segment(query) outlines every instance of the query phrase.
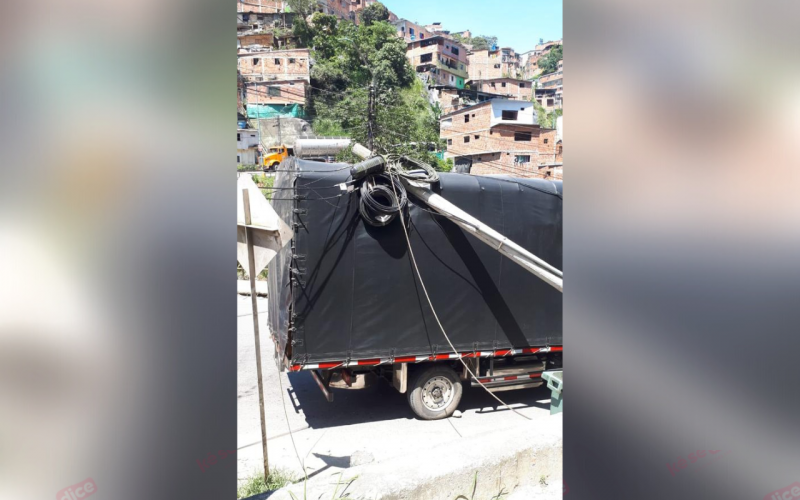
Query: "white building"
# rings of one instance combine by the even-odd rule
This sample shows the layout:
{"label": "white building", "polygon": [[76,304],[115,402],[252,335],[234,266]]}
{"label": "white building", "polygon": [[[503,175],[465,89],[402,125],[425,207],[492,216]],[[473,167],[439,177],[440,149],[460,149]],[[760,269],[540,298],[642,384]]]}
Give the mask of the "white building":
{"label": "white building", "polygon": [[258,130],[252,129],[243,129],[239,128],[237,131],[237,164],[242,165],[256,165],[258,161],[259,139],[259,135]]}

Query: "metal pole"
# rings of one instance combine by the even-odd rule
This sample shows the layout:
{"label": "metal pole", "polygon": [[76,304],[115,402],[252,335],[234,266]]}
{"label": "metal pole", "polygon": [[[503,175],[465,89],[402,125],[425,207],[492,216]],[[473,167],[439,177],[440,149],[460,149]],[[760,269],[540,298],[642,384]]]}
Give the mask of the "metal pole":
{"label": "metal pole", "polygon": [[369,91],[368,118],[368,147],[370,151],[374,151],[374,121],[375,93],[374,78],[373,82],[370,86]]}
{"label": "metal pole", "polygon": [[256,364],[257,370],[259,403],[263,460],[264,474],[265,482],[269,476],[269,470],[267,446],[267,436],[266,429],[262,374],[260,341],[258,317],[258,312],[256,288],[256,276],[253,237],[253,230],[250,226],[252,223],[248,188],[243,190],[243,201],[246,229],[245,227],[249,266],[248,274],[249,274],[255,343]]}

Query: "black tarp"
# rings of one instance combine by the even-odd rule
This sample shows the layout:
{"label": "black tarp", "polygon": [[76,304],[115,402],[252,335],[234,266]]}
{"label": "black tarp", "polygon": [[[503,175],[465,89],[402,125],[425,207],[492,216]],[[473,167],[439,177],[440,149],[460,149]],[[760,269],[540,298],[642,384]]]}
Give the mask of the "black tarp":
{"label": "black tarp", "polygon": [[[278,172],[275,186],[296,188],[277,191],[273,203],[279,215],[295,230],[293,248],[285,247],[270,265],[269,281],[270,329],[283,351],[293,325],[291,359],[293,363],[332,361],[363,358],[433,354],[452,351],[432,315],[413,268],[399,218],[386,227],[377,228],[364,223],[358,211],[359,193],[344,193],[335,185],[349,180],[348,166],[291,159],[280,168],[294,172]],[[409,236],[418,265],[436,311],[455,347],[461,351],[562,344],[562,294],[440,215],[435,215],[411,198]],[[438,192],[451,202],[559,269],[562,265],[562,186],[560,182],[442,173]],[[296,194],[300,199],[287,202]]]}

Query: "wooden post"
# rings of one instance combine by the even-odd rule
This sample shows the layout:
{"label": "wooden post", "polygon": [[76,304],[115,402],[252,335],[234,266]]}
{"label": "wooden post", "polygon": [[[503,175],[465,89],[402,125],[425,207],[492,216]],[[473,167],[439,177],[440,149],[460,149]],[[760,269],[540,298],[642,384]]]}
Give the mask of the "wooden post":
{"label": "wooden post", "polygon": [[242,189],[245,220],[246,228],[245,228],[249,267],[248,271],[250,283],[253,320],[255,343],[256,365],[257,369],[259,404],[263,458],[264,474],[265,482],[269,476],[269,470],[267,446],[267,438],[265,416],[265,408],[263,390],[261,356],[258,315],[255,262],[253,240],[253,229],[249,227],[252,223],[250,206],[249,193],[248,189]]}

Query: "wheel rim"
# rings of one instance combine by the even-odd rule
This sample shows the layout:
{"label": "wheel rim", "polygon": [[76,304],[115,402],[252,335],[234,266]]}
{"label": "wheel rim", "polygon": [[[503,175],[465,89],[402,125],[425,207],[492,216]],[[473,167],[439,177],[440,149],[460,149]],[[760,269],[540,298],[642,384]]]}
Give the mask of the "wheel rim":
{"label": "wheel rim", "polygon": [[422,399],[423,403],[429,410],[436,411],[444,411],[452,401],[454,397],[455,389],[450,380],[442,376],[437,376],[427,381],[422,389]]}

